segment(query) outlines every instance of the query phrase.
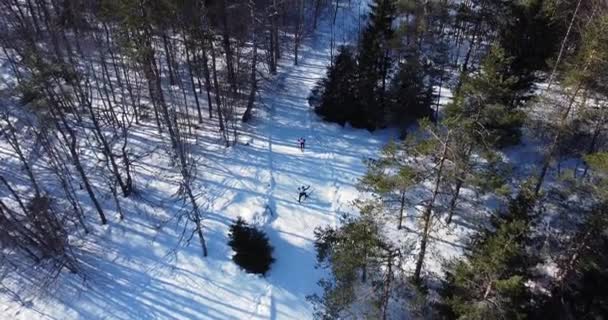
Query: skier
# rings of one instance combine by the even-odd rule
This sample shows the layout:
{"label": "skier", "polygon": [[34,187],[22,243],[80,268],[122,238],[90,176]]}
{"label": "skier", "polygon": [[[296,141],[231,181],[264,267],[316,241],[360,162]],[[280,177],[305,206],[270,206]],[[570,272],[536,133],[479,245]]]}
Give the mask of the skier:
{"label": "skier", "polygon": [[305,200],[309,197],[309,194],[306,192],[310,189],[310,185],[306,186],[302,185],[304,186],[298,187],[299,194],[298,201],[300,204],[303,196]]}
{"label": "skier", "polygon": [[300,148],[302,152],[304,152],[305,146],[305,141],[306,141],[304,137],[302,137],[298,140],[300,143]]}

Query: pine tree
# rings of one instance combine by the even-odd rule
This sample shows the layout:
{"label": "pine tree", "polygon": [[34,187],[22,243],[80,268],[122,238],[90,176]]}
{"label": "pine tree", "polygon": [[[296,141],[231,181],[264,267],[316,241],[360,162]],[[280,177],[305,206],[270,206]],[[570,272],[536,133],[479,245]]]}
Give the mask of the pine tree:
{"label": "pine tree", "polygon": [[535,319],[549,318],[554,319],[604,319],[608,312],[608,292],[606,288],[608,284],[608,235],[606,231],[608,227],[608,203],[602,203],[594,207],[576,233],[568,243],[568,247],[558,261],[559,270],[557,278],[554,280],[551,294],[540,307],[535,315]]}
{"label": "pine tree", "polygon": [[506,211],[500,212],[492,224],[493,228],[481,232],[474,240],[463,258],[448,263],[446,267],[446,279],[441,294],[440,311],[445,319],[525,319],[529,311],[530,295],[525,285],[526,281],[530,278],[530,269],[536,262],[535,256],[529,254],[530,236],[530,230],[535,218],[533,213],[535,198],[531,190],[527,184],[522,187],[517,197],[511,200]]}
{"label": "pine tree", "polygon": [[272,256],[273,248],[269,243],[269,241],[265,233],[254,227],[249,226],[240,216],[235,223],[230,226],[229,240],[228,244],[233,249],[235,253],[232,258],[235,263],[250,273],[255,273],[265,275],[274,261]]}
{"label": "pine tree", "polygon": [[439,125],[451,128],[457,138],[451,141],[448,154],[451,165],[446,175],[445,182],[448,186],[450,198],[447,213],[446,223],[450,224],[458,208],[463,188],[474,189],[477,193],[502,192],[506,184],[505,178],[510,173],[507,166],[502,162],[502,158],[497,155],[488,144],[486,131],[475,119],[458,116],[444,118]]}
{"label": "pine tree", "polygon": [[604,200],[608,200],[608,152],[597,152],[584,157],[585,161],[587,164],[595,174],[591,179],[591,183],[598,198]]}
{"label": "pine tree", "polygon": [[321,91],[319,104],[315,108],[315,112],[321,116],[324,120],[338,123],[341,125],[351,121],[360,110],[357,97],[356,84],[356,75],[357,65],[351,48],[347,46],[341,46],[333,64],[328,67],[327,76],[321,82],[317,88]]}
{"label": "pine tree", "polygon": [[[555,122],[555,131],[550,144],[545,148],[541,168],[539,172],[535,189],[539,194],[550,167],[556,156],[572,117],[579,114],[577,107],[580,96],[584,93],[597,90],[603,95],[608,92],[605,83],[605,75],[608,68],[608,15],[604,14],[598,15],[591,15],[586,22],[580,35],[583,41],[572,56],[565,58],[566,63],[563,82],[567,98],[564,102],[559,104],[561,108],[558,112],[558,118]],[[567,35],[564,40],[564,45],[567,39]],[[601,6],[598,11],[602,12]]]}
{"label": "pine tree", "polygon": [[479,73],[471,76],[463,75],[462,85],[453,102],[447,108],[446,112],[449,117],[459,116],[470,118],[481,126],[488,134],[485,141],[498,148],[517,144],[521,137],[521,127],[526,116],[522,111],[512,107],[511,101],[514,97],[514,87],[517,81],[516,76],[505,77],[510,64],[511,58],[507,57],[501,47],[494,45],[482,63]]}
{"label": "pine tree", "polygon": [[408,57],[405,62],[399,65],[399,70],[390,87],[390,101],[388,115],[390,123],[398,125],[402,127],[423,118],[433,118],[433,111],[431,107],[433,98],[432,86],[425,82],[425,77],[428,73],[428,69],[423,66],[420,61],[420,56],[416,51]]}
{"label": "pine tree", "polygon": [[306,298],[313,303],[315,310],[314,315],[316,319],[342,319],[344,311],[354,305],[364,305],[367,310],[367,316],[373,318],[385,318],[388,304],[388,298],[391,294],[391,280],[394,276],[393,266],[400,255],[398,250],[392,247],[382,238],[379,226],[374,217],[377,206],[371,203],[367,203],[361,208],[361,216],[357,218],[349,217],[344,217],[340,228],[325,227],[316,229],[315,234],[318,266],[330,269],[330,277],[320,280],[319,284],[323,290],[322,295],[313,295]]}
{"label": "pine tree", "polygon": [[603,319],[608,313],[608,296],[605,289],[608,285],[608,235],[606,231],[608,227],[608,153],[602,152],[585,156],[585,160],[590,168],[590,175],[588,181],[572,180],[577,185],[572,185],[563,192],[568,193],[577,192],[577,188],[581,187],[577,195],[584,200],[574,207],[568,207],[573,215],[568,224],[568,229],[564,230],[566,240],[553,257],[557,270],[554,277],[550,277],[549,294],[545,295],[538,294],[539,306],[531,319]]}
{"label": "pine tree", "polygon": [[359,180],[359,186],[361,190],[370,192],[378,197],[383,202],[383,211],[388,211],[389,214],[398,216],[398,223],[397,228],[400,230],[403,226],[404,215],[406,208],[409,204],[407,196],[407,192],[410,188],[414,187],[418,180],[415,168],[406,162],[402,162],[400,158],[399,147],[396,143],[392,142],[384,147],[380,155],[380,159],[367,161],[367,173]]}
{"label": "pine tree", "polygon": [[352,126],[372,130],[385,125],[387,89],[392,61],[390,44],[394,33],[393,24],[396,14],[396,8],[394,0],[375,0],[370,6],[369,22],[360,39],[358,61],[358,90],[362,109],[353,117]]}
{"label": "pine tree", "polygon": [[508,18],[499,28],[498,40],[506,55],[512,57],[509,62],[509,68],[504,69],[503,77],[517,77],[513,87],[515,93],[511,102],[512,106],[516,106],[529,99],[535,81],[539,80],[537,71],[548,69],[547,60],[557,53],[559,38],[563,31],[551,18],[546,9],[546,0],[532,0],[530,1],[510,1],[505,4]]}

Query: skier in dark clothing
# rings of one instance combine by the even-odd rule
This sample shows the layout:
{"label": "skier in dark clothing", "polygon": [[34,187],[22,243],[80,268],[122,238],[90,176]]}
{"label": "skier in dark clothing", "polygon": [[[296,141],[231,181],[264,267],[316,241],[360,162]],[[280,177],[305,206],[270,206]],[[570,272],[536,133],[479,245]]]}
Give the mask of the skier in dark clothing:
{"label": "skier in dark clothing", "polygon": [[298,201],[300,204],[303,197],[304,197],[305,201],[307,199],[309,195],[307,192],[310,188],[310,185],[306,186],[304,186],[298,187],[299,194]]}
{"label": "skier in dark clothing", "polygon": [[305,138],[303,137],[299,138],[298,140],[300,147],[301,151],[304,152],[305,146]]}

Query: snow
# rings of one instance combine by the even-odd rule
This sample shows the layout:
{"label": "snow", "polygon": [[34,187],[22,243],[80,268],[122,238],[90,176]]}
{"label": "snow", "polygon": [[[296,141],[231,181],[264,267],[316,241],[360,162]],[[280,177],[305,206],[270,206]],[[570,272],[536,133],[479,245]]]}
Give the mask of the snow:
{"label": "snow", "polygon": [[[171,218],[179,211],[189,207],[177,198],[179,174],[171,165],[171,159],[162,139],[152,126],[142,126],[129,137],[136,142],[133,152],[149,154],[136,163],[135,184],[139,191],[137,195],[122,202],[126,220],[119,221],[117,215],[111,215],[109,226],[99,227],[90,206],[84,207],[90,214],[91,233],[77,243],[76,251],[81,260],[85,279],[65,273],[40,296],[20,290],[21,301],[11,300],[10,295],[0,295],[1,318],[28,319],[309,319],[313,312],[305,296],[319,292],[317,282],[325,272],[315,268],[314,229],[319,226],[336,224],[342,212],[353,210],[350,204],[359,194],[355,187],[357,179],[366,171],[362,159],[376,156],[380,148],[395,134],[391,131],[368,132],[321,122],[308,105],[307,98],[316,81],[325,74],[330,55],[331,26],[326,21],[302,47],[300,64],[295,67],[287,56],[275,79],[263,89],[253,121],[241,129],[240,143],[228,149],[218,144],[215,134],[199,129],[197,141],[193,141],[193,157],[198,160],[198,179],[194,183],[199,203],[204,211],[205,234],[209,248],[209,256],[203,259],[197,237],[191,237],[192,225],[184,227],[184,221]],[[231,261],[232,250],[227,246],[228,227],[239,215],[266,231],[274,248],[276,261],[266,277],[245,273]],[[339,11],[336,40],[352,41],[358,27],[360,7],[353,1],[352,8]],[[300,205],[297,200],[297,186],[311,185],[312,195]],[[115,211],[110,195],[100,200],[107,213]],[[23,278],[11,277],[5,284],[10,287],[23,287]],[[297,144],[298,137],[306,138],[306,150],[301,152]],[[97,182],[99,192],[105,189]],[[89,203],[83,193],[83,202]]]}
{"label": "snow", "polygon": [[[357,179],[367,170],[362,160],[377,157],[381,146],[398,135],[393,129],[370,132],[322,122],[309,107],[307,99],[316,82],[324,75],[331,56],[330,50],[341,43],[354,42],[365,20],[361,16],[366,10],[366,0],[345,2],[337,15],[335,29],[331,25],[331,14],[322,20],[317,31],[302,43],[299,64],[295,65],[287,49],[276,76],[263,85],[252,122],[239,127],[238,143],[228,149],[221,144],[214,120],[207,120],[194,131],[196,139],[188,141],[197,166],[197,174],[193,186],[204,217],[204,231],[210,255],[203,259],[197,236],[192,234],[193,226],[176,217],[190,209],[190,204],[179,198],[181,177],[172,159],[167,140],[157,132],[152,120],[134,128],[129,137],[131,154],[143,156],[134,161],[136,194],[121,201],[126,220],[119,221],[113,200],[106,187],[103,164],[96,164],[95,154],[83,154],[100,201],[110,221],[107,226],[100,227],[85,191],[78,191],[92,232],[81,240],[74,236],[75,252],[82,262],[83,277],[64,273],[41,293],[26,291],[44,276],[33,270],[27,275],[10,274],[0,286],[0,319],[30,320],[37,319],[311,319],[312,307],[305,297],[320,292],[317,281],[327,275],[325,270],[315,268],[314,229],[319,226],[336,225],[343,213],[354,212],[352,201],[363,196],[356,188]],[[435,219],[422,274],[433,279],[441,275],[444,261],[461,255],[471,234],[481,228],[502,200],[492,195],[478,195],[471,189],[464,188],[453,223],[446,227],[443,214]],[[239,216],[264,230],[274,248],[275,261],[266,277],[246,273],[231,261],[232,252],[227,243],[228,226]],[[520,145],[503,150],[503,159],[514,168],[514,186],[537,169],[543,154],[543,141],[528,127]],[[407,211],[404,229],[398,231],[394,215],[387,219],[383,235],[398,245],[413,248],[401,270],[411,275],[419,245],[420,207],[410,207]],[[0,172],[21,191],[27,190],[27,184],[9,148],[0,141]],[[548,121],[555,113],[548,103],[529,111],[531,121]],[[42,179],[50,175],[45,159],[34,154],[31,163]],[[311,197],[299,204],[297,187],[311,185]],[[441,90],[440,109],[452,99],[451,91],[444,86]],[[415,200],[422,201],[429,186],[420,186],[410,194]],[[8,73],[1,73],[0,90],[4,90],[10,80]],[[416,308],[396,300],[392,304],[400,310]],[[302,137],[306,138],[306,150],[301,153],[297,140]],[[550,175],[546,184],[553,185],[557,179]],[[19,294],[20,299],[5,290],[9,288]],[[546,274],[556,273],[548,264]],[[48,192],[60,186],[47,185]],[[445,206],[445,196],[437,204]],[[332,33],[338,43],[331,44]]]}

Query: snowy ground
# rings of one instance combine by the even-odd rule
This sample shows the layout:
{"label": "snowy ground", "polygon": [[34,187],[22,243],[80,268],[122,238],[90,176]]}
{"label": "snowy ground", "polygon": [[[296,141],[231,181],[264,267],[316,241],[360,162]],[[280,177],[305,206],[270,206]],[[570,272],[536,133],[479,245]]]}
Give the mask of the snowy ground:
{"label": "snowy ground", "polygon": [[[134,163],[137,195],[123,200],[124,222],[118,220],[111,196],[100,199],[105,211],[112,215],[108,226],[99,227],[93,213],[88,224],[95,230],[76,244],[76,254],[82,258],[84,278],[64,274],[40,296],[19,290],[21,301],[9,294],[1,295],[3,286],[26,288],[36,281],[35,273],[6,279],[0,286],[0,319],[311,319],[312,309],[304,297],[319,291],[317,282],[325,273],[315,268],[314,229],[319,226],[336,224],[341,214],[352,210],[351,201],[360,196],[355,187],[357,179],[366,171],[362,159],[377,156],[379,150],[397,132],[385,131],[371,133],[322,122],[308,106],[307,97],[318,79],[324,75],[330,58],[332,28],[329,24],[333,17],[327,17],[316,32],[302,45],[299,65],[295,67],[287,49],[279,74],[263,87],[253,121],[242,128],[238,144],[226,149],[211,129],[216,126],[208,120],[196,132],[197,140],[192,142],[193,155],[197,160],[196,192],[205,217],[204,224],[210,255],[203,259],[197,237],[191,237],[192,225],[184,226],[184,220],[175,220],[176,213],[189,208],[178,196],[180,176],[172,164],[166,137],[160,137],[152,123],[137,128],[129,139],[134,154],[146,155]],[[470,233],[486,222],[490,211],[498,206],[498,201],[489,196],[477,197],[472,190],[464,189],[462,202],[451,227],[439,222],[433,232],[423,272],[426,276],[440,276],[442,262],[461,253]],[[274,248],[276,261],[265,278],[243,272],[231,261],[232,251],[227,245],[228,226],[239,216],[265,230]],[[541,158],[543,145],[531,131],[526,131],[521,145],[504,150],[504,157],[522,179],[534,171]],[[335,37],[339,43],[356,41],[366,0],[351,1],[351,9],[340,10],[336,20]],[[23,191],[27,183],[5,147],[0,144],[0,172]],[[416,208],[409,208],[404,231],[386,230],[386,236],[397,243],[415,235],[418,223]],[[100,195],[106,193],[102,172],[91,158],[89,171]],[[312,197],[299,205],[297,187],[310,184]],[[33,159],[37,172],[47,172],[44,160]],[[445,104],[451,96],[448,88],[443,88],[441,105]],[[81,191],[81,200],[89,212],[93,212],[86,195]],[[300,152],[297,141],[301,137],[306,138],[306,151]],[[413,255],[403,268],[408,271],[415,264]],[[550,175],[548,183],[556,179]]]}
{"label": "snowy ground", "polygon": [[[307,98],[316,81],[325,73],[330,57],[331,27],[325,23],[302,47],[300,64],[293,67],[291,59],[285,59],[278,75],[263,91],[254,121],[246,127],[240,138],[241,143],[227,149],[202,132],[193,152],[199,160],[197,181],[199,200],[205,211],[205,231],[209,248],[209,257],[203,259],[195,236],[185,248],[177,243],[183,231],[183,222],[169,218],[184,205],[173,196],[177,191],[177,173],[166,169],[171,167],[166,152],[156,149],[138,165],[136,179],[139,196],[124,202],[125,221],[120,222],[114,217],[107,227],[95,229],[78,247],[78,254],[82,256],[85,279],[63,274],[55,286],[46,288],[46,294],[34,297],[22,292],[23,301],[12,301],[8,295],[0,297],[0,318],[11,319],[311,319],[311,307],[304,297],[318,291],[317,282],[324,272],[315,268],[315,253],[313,243],[313,231],[318,226],[336,223],[341,212],[349,210],[350,202],[357,197],[356,182],[366,169],[361,160],[377,155],[378,149],[391,137],[389,132],[370,133],[321,122],[308,106]],[[238,215],[265,229],[275,250],[276,261],[266,278],[244,273],[230,260],[232,253],[226,243],[228,226]],[[349,41],[357,27],[360,10],[353,0],[352,12],[341,11],[338,16],[338,41]],[[151,126],[131,137],[143,146],[159,145],[160,138]],[[297,200],[297,187],[310,184],[312,197],[300,205]],[[299,137],[306,137],[306,152],[301,152],[296,144]],[[112,207],[111,198],[103,199],[107,211]],[[186,228],[185,239],[190,237],[191,226]]]}

